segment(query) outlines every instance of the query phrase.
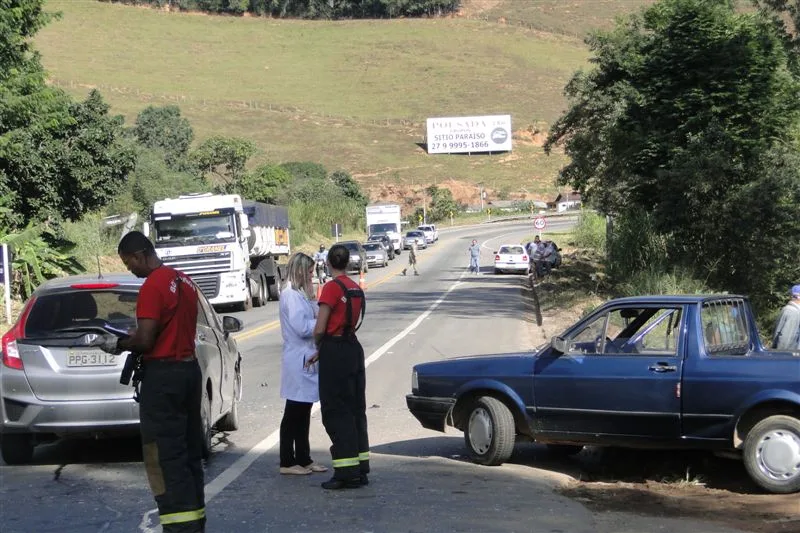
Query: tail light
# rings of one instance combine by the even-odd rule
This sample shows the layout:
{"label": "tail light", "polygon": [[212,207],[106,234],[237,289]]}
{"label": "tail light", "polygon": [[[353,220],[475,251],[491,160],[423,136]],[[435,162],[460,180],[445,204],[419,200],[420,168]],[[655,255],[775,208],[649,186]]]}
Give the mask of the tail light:
{"label": "tail light", "polygon": [[501,259],[500,255],[496,255],[495,258],[496,261],[499,261]]}
{"label": "tail light", "polygon": [[527,262],[528,260],[528,256],[524,255],[523,254],[522,260],[523,262]]}
{"label": "tail light", "polygon": [[26,321],[36,300],[34,296],[28,303],[24,309],[18,320],[10,330],[3,335],[1,340],[2,350],[2,359],[3,365],[9,368],[23,370],[23,363],[18,351],[17,340],[24,338],[24,333]]}

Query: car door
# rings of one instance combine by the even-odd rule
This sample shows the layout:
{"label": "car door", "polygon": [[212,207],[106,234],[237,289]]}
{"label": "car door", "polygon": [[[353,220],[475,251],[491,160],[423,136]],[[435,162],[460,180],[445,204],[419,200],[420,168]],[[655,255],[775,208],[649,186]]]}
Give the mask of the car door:
{"label": "car door", "polygon": [[567,336],[567,353],[559,354],[549,348],[536,362],[534,385],[537,426],[543,432],[607,435],[636,438],[677,438],[680,434],[680,385],[682,372],[684,321],[683,307],[678,305],[660,306],[645,305],[614,307],[589,318]]}
{"label": "car door", "polygon": [[215,323],[217,319],[216,315],[205,297],[198,290],[198,319],[196,339],[196,353],[201,366],[204,370],[204,383],[211,379],[211,412],[214,417],[218,417],[229,400],[230,390],[226,396],[226,388],[222,386],[225,381],[226,370],[225,359],[222,353],[221,346],[225,341],[216,331],[222,329]]}

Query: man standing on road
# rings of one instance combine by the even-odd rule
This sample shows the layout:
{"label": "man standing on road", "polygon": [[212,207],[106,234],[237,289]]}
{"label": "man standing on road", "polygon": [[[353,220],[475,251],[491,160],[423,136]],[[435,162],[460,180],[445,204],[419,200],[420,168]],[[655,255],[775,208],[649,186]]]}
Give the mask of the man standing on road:
{"label": "man standing on road", "polygon": [[776,324],[772,345],[774,349],[785,351],[797,351],[800,346],[800,285],[795,285],[790,290],[791,296],[791,300],[783,309]]}
{"label": "man standing on road", "polygon": [[[416,267],[417,259],[417,242],[415,238],[412,242],[409,252],[408,262],[408,266],[413,268],[415,277],[419,275]],[[407,267],[402,270],[402,274],[404,277],[407,273]]]}
{"label": "man standing on road", "polygon": [[101,349],[116,354],[126,351],[142,354],[143,373],[140,408],[140,428],[146,473],[159,510],[160,521],[164,533],[201,533],[205,531],[204,477],[202,462],[205,431],[201,417],[202,383],[201,369],[195,356],[195,341],[198,306],[198,298],[194,283],[184,274],[163,264],[156,254],[152,243],[141,232],[133,231],[124,236],[118,245],[118,254],[128,270],[137,277],[146,278],[139,292],[136,309],[137,326],[128,337],[104,336]]}
{"label": "man standing on road", "polygon": [[327,252],[324,245],[320,244],[318,252],[314,254],[313,258],[315,262],[316,266],[316,272],[317,278],[320,284],[324,283],[327,278],[327,271],[326,267],[327,257]]}
{"label": "man standing on road", "polygon": [[347,248],[338,244],[331,247],[328,254],[328,263],[333,279],[324,286],[319,301],[319,312],[314,330],[314,336],[318,348],[319,370],[319,391],[323,424],[332,442],[331,451],[334,473],[332,479],[321,484],[324,489],[356,488],[368,484],[368,474],[370,470],[366,411],[364,351],[356,336],[356,332],[364,315],[366,302],[364,293],[355,282],[346,275],[350,254]]}
{"label": "man standing on road", "polygon": [[476,274],[480,273],[479,261],[480,255],[480,245],[478,245],[477,241],[473,239],[471,245],[468,250],[470,259],[470,272],[474,272]]}

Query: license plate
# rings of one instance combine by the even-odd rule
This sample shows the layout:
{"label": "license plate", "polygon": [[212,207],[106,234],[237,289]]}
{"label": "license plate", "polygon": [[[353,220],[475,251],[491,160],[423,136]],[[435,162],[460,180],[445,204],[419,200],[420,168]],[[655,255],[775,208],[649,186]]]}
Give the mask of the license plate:
{"label": "license plate", "polygon": [[117,363],[117,356],[103,352],[99,350],[87,351],[69,350],[67,357],[67,366],[70,367],[107,366],[115,366]]}

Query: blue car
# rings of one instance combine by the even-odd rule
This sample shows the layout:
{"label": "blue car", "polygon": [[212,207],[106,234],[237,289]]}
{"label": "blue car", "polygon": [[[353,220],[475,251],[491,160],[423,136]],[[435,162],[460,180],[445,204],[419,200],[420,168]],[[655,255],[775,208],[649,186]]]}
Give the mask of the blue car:
{"label": "blue car", "polygon": [[752,480],[771,493],[800,492],[800,353],[772,352],[762,346],[748,300],[740,296],[647,296],[611,300],[533,352],[461,358],[415,365],[412,375],[412,393],[407,396],[407,406],[424,427],[442,432],[448,424],[464,432],[466,446],[473,460],[484,465],[500,465],[511,456],[517,438],[544,443],[554,451],[568,455],[579,452],[584,445],[669,449],[674,448],[734,451],[741,456]]}

